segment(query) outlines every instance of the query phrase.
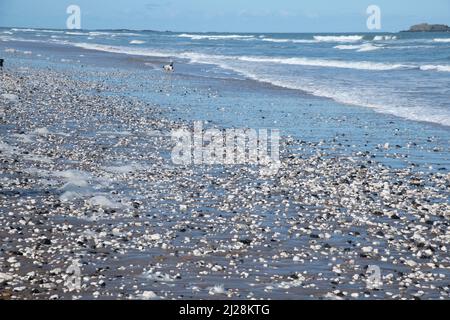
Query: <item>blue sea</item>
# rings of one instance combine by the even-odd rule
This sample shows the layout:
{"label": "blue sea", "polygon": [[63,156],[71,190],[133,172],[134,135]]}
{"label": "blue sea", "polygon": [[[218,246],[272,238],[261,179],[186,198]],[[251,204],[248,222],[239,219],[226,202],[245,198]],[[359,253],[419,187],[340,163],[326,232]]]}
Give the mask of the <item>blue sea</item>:
{"label": "blue sea", "polygon": [[370,108],[378,112],[393,115],[415,121],[423,121],[450,127],[450,33],[390,33],[370,34],[360,33],[338,34],[255,34],[183,33],[119,30],[107,31],[77,31],[8,28],[0,30],[0,41],[14,41],[43,42],[127,55],[167,58],[176,62],[203,65],[202,72],[211,76],[235,79],[251,79],[281,87],[298,90],[315,96],[328,98],[343,104]]}

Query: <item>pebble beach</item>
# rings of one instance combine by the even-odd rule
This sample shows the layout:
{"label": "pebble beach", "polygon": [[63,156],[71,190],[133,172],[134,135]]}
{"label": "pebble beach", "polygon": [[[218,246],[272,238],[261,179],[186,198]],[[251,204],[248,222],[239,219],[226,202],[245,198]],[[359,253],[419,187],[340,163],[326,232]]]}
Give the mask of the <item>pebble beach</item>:
{"label": "pebble beach", "polygon": [[[176,166],[170,160],[174,144],[170,135],[172,130],[191,126],[191,119],[169,111],[160,96],[176,95],[167,91],[167,82],[182,91],[183,98],[169,110],[195,109],[188,97],[198,94],[220,106],[220,90],[208,87],[206,93],[193,81],[181,88],[159,69],[160,61],[147,61],[145,66],[153,66],[152,89],[146,95],[130,94],[133,73],[119,68],[89,69],[73,59],[68,69],[52,63],[34,63],[20,48],[8,53],[13,62],[0,73],[0,299],[156,299],[450,299],[450,176],[448,162],[448,139],[426,132],[448,132],[448,128],[433,127],[420,136],[395,143],[372,133],[361,140],[340,134],[330,125],[332,133],[319,138],[282,133],[280,144],[281,169],[273,176],[262,176],[257,165]],[[368,270],[376,266],[380,272],[379,285],[371,288]],[[73,290],[67,282],[74,278],[73,263],[79,265],[79,287]],[[422,163],[424,150],[438,159],[433,169]],[[391,117],[391,128],[401,136],[404,121]],[[206,115],[201,119],[213,126],[221,127],[219,120]],[[326,122],[342,124],[342,116],[329,115]],[[422,138],[429,143],[419,151],[402,151],[417,147]],[[137,58],[130,63],[141,65],[145,63]],[[409,155],[419,161],[403,161]]]}

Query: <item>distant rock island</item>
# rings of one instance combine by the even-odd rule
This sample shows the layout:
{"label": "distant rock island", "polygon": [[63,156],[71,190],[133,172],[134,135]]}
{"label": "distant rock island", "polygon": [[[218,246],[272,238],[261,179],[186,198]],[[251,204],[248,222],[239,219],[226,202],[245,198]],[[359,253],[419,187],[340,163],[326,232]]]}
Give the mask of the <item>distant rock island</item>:
{"label": "distant rock island", "polygon": [[423,23],[416,25],[412,26],[409,30],[402,32],[450,32],[450,27],[446,25],[442,24],[433,24]]}

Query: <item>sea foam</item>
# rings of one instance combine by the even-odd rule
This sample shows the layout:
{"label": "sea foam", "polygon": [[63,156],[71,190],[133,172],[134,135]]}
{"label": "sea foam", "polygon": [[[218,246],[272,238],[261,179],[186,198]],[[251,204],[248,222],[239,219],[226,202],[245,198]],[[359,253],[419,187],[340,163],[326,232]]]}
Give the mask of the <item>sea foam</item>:
{"label": "sea foam", "polygon": [[437,38],[433,39],[434,42],[445,43],[450,43],[450,38]]}
{"label": "sea foam", "polygon": [[177,37],[184,38],[189,38],[193,40],[237,40],[250,39],[254,39],[254,36],[248,35],[209,35],[189,34],[181,34]]}
{"label": "sea foam", "polygon": [[381,41],[396,40],[397,38],[397,36],[387,35],[383,35],[381,36],[375,36],[373,40],[376,41]]}
{"label": "sea foam", "polygon": [[272,38],[261,38],[261,40],[266,42],[281,43],[317,43],[317,41],[316,40],[300,39],[290,39]]}
{"label": "sea foam", "polygon": [[376,62],[362,61],[352,61],[330,60],[324,59],[302,58],[272,58],[250,57],[239,57],[238,59],[242,61],[271,63],[292,65],[296,65],[318,67],[324,67],[339,68],[350,69],[363,70],[382,71],[413,68],[412,66],[401,64],[380,63]]}
{"label": "sea foam", "polygon": [[450,72],[450,65],[422,65],[424,66],[420,66],[420,69],[424,71],[433,71],[446,72]]}
{"label": "sea foam", "polygon": [[314,36],[314,39],[321,42],[357,42],[363,40],[363,36],[355,35],[350,35],[346,36]]}
{"label": "sea foam", "polygon": [[133,44],[145,44],[146,42],[147,41],[137,40],[133,40],[128,43]]}
{"label": "sea foam", "polygon": [[354,50],[358,52],[365,52],[378,50],[383,48],[382,46],[378,45],[377,46],[373,45],[370,43],[363,43],[365,44],[357,45],[339,45],[334,47],[335,49],[344,50]]}

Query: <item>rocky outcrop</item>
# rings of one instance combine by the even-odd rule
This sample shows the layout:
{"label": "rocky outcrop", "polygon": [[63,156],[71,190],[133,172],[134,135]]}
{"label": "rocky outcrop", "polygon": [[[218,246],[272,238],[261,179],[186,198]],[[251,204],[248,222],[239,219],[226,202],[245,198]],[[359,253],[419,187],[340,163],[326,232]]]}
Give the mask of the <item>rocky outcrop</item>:
{"label": "rocky outcrop", "polygon": [[422,24],[414,25],[408,30],[404,32],[450,32],[450,27],[446,26],[448,25],[438,24],[431,24],[423,23]]}

